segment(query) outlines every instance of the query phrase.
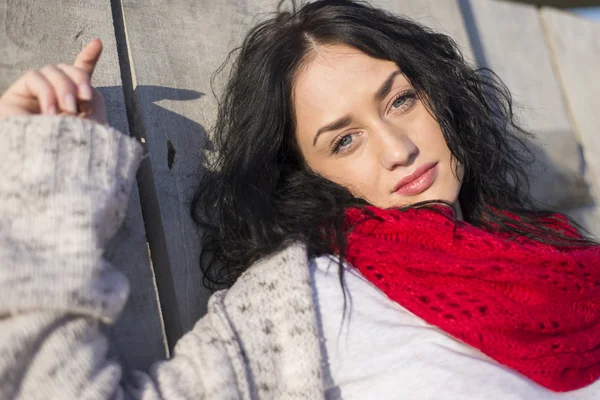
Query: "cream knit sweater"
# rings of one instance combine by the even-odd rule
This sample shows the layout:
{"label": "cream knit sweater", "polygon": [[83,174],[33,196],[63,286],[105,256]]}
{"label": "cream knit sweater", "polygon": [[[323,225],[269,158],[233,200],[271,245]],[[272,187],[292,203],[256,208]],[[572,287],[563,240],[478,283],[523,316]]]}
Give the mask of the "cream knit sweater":
{"label": "cream knit sweater", "polygon": [[172,359],[154,364],[148,372],[123,370],[118,363],[107,358],[107,339],[100,330],[101,325],[114,323],[126,302],[129,288],[127,279],[102,257],[103,247],[118,228],[124,216],[129,194],[141,156],[141,147],[136,141],[110,128],[75,118],[38,116],[12,118],[0,122],[0,399],[219,399],[323,399],[321,356],[306,251],[301,245],[293,245],[250,268],[230,290],[217,292],[210,300],[207,314],[177,344]]}

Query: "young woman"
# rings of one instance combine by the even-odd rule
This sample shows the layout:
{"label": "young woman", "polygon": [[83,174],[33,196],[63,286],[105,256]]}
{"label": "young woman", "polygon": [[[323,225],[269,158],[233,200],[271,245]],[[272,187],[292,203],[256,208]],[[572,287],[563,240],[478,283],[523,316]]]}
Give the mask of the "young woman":
{"label": "young woman", "polygon": [[367,5],[338,0],[311,2],[294,14],[282,14],[255,27],[244,41],[220,107],[214,137],[219,153],[217,179],[204,181],[192,207],[196,219],[205,229],[202,265],[210,282],[228,288],[213,294],[205,317],[178,342],[172,359],[155,364],[150,371],[124,374],[117,362],[106,357],[107,342],[99,327],[114,322],[127,298],[127,280],[101,257],[102,247],[119,226],[141,153],[138,143],[108,127],[102,96],[88,84],[102,47],[96,40],[83,49],[73,66],[49,66],[21,77],[0,99],[0,171],[3,177],[0,186],[0,398],[35,398],[380,399],[596,399],[600,394],[600,250],[563,216],[535,209],[527,193],[525,133],[514,124],[509,93],[491,74],[479,74],[466,64],[450,38]]}

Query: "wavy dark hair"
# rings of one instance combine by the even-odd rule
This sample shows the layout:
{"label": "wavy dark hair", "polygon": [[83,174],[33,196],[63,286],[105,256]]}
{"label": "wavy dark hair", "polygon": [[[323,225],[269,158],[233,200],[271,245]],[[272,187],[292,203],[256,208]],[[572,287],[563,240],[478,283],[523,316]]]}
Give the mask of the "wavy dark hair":
{"label": "wavy dark hair", "polygon": [[[454,159],[464,166],[464,177],[459,197],[464,219],[475,226],[528,236],[541,242],[568,245],[588,245],[594,243],[584,238],[574,239],[551,227],[552,212],[537,209],[529,198],[527,168],[534,158],[524,143],[529,134],[518,126],[514,118],[510,93],[498,77],[489,71],[474,70],[466,63],[453,39],[412,21],[359,2],[336,0],[323,0],[305,5],[296,12],[283,12],[251,29],[240,49],[220,103],[213,138],[218,155],[213,167],[218,173],[205,176],[192,204],[193,219],[203,228],[201,267],[205,275],[205,285],[213,288],[230,286],[251,264],[294,241],[305,242],[310,257],[332,252],[332,242],[338,248],[342,259],[345,246],[344,210],[348,207],[363,207],[369,204],[345,188],[311,171],[305,163],[296,142],[292,89],[297,72],[318,45],[342,44],[354,47],[372,57],[396,63],[439,124]],[[409,207],[421,207],[429,204],[419,203]]]}

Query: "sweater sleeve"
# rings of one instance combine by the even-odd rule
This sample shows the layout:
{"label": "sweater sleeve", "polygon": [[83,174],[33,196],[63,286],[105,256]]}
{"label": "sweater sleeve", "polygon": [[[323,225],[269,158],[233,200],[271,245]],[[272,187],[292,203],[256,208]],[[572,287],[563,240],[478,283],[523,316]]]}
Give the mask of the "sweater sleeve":
{"label": "sweater sleeve", "polygon": [[208,314],[176,345],[174,355],[170,360],[156,363],[149,372],[123,371],[118,362],[107,358],[108,342],[100,327],[104,324],[112,324],[119,315],[127,299],[129,284],[125,276],[102,257],[103,248],[121,224],[136,171],[142,156],[141,146],[133,139],[113,129],[80,119],[49,116],[11,118],[0,122],[0,290],[0,399],[123,399],[128,398],[151,399],[229,399],[246,397],[241,391],[231,360],[235,351],[233,332],[228,328],[217,295],[210,301]]}

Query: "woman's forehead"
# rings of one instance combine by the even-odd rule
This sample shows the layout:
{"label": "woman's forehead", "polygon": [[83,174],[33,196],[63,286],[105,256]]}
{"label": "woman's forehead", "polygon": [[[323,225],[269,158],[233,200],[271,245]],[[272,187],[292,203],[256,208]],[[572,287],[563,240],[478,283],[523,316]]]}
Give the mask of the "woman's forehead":
{"label": "woman's forehead", "polygon": [[[380,86],[399,68],[394,62],[373,58],[352,47],[339,45],[332,45],[316,50],[316,52],[298,73],[294,87],[294,98],[295,108],[298,116],[308,113],[326,113],[338,114],[345,111],[356,100],[357,96],[366,96],[373,99]],[[394,84],[401,84],[406,82],[406,78],[401,74],[394,79]]]}
{"label": "woman's forehead", "polygon": [[366,54],[355,48],[344,45],[329,45],[316,48],[296,77],[296,87],[303,89],[306,84],[312,86],[318,82],[320,85],[335,84],[351,79],[361,78],[361,80],[376,80],[381,77],[386,78],[390,72],[398,69],[398,66],[392,61],[383,60],[374,58]]}

